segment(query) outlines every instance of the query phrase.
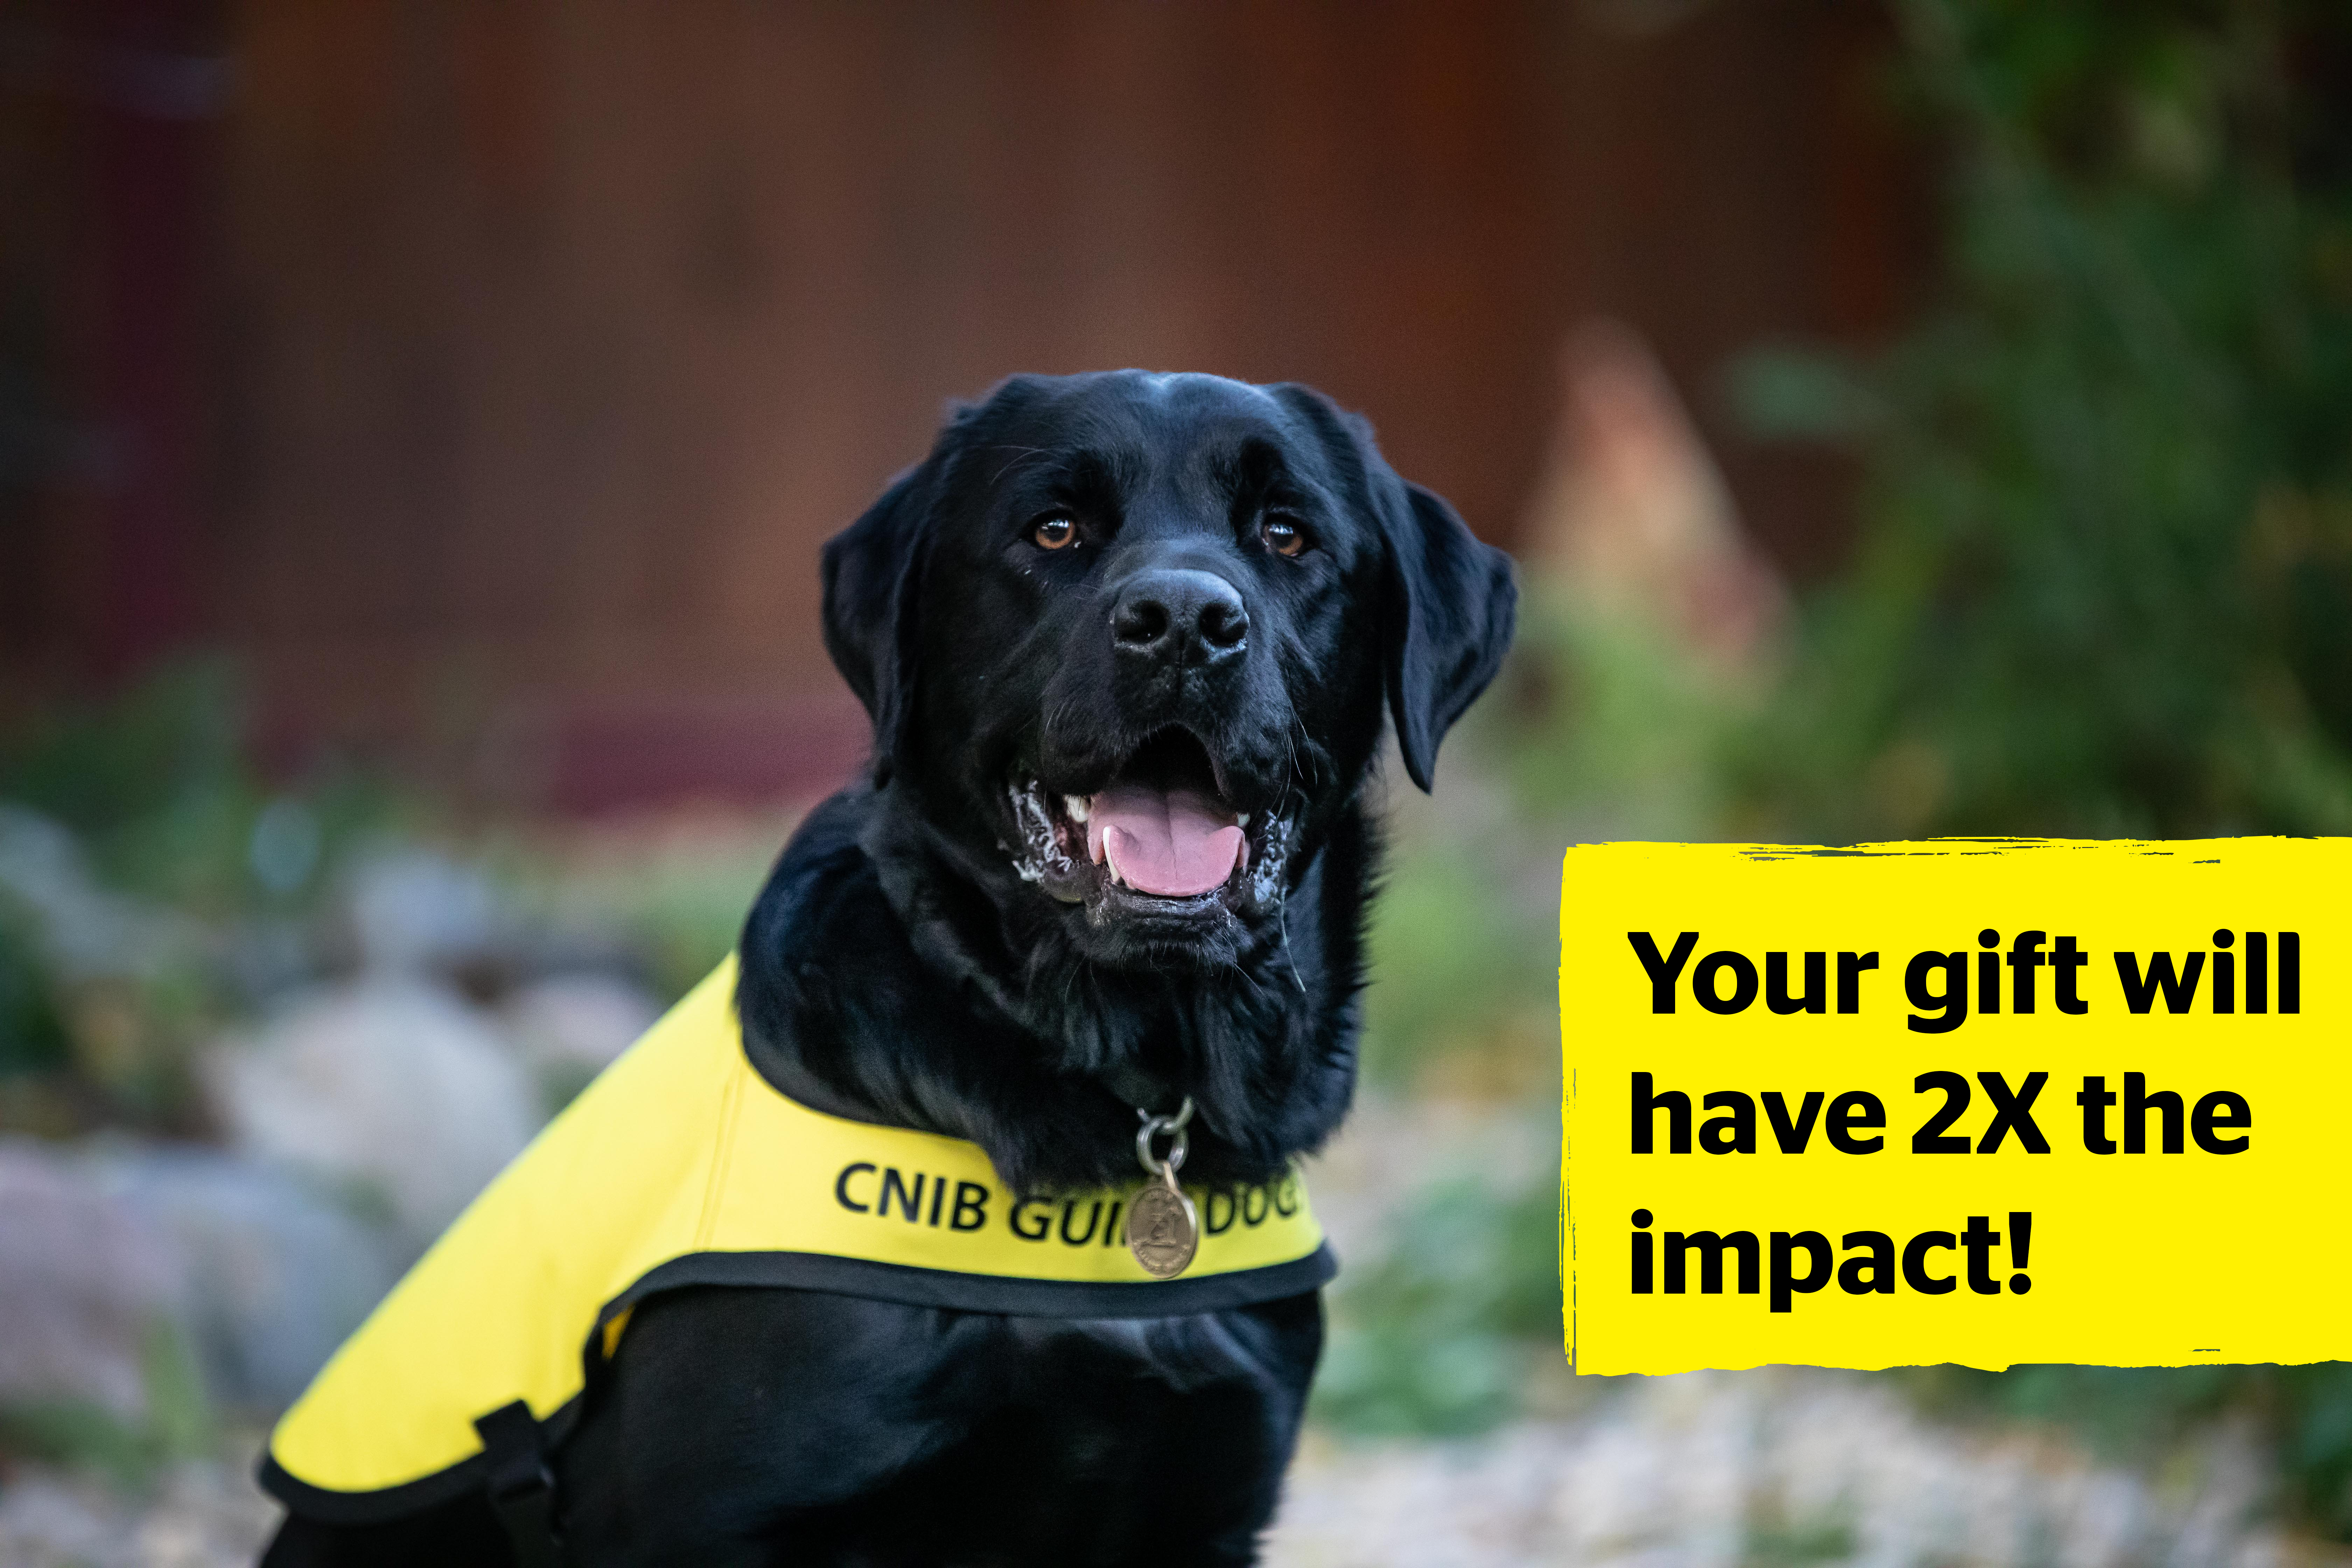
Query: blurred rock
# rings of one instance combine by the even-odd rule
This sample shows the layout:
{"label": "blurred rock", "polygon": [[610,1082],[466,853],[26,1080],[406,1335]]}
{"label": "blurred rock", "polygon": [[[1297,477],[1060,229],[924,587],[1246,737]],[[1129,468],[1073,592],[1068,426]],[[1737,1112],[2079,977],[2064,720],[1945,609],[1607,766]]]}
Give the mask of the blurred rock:
{"label": "blurred rock", "polygon": [[576,1068],[593,1073],[607,1066],[651,1026],[660,1015],[656,1003],[643,988],[615,975],[595,973],[572,973],[549,976],[520,986],[499,1009],[500,1022],[529,1064],[540,1070]]}
{"label": "blurred rock", "polygon": [[227,1042],[206,1055],[204,1074],[218,1116],[239,1151],[312,1173],[359,1202],[383,1205],[413,1248],[422,1249],[524,1145],[539,1123],[538,1097],[530,1075],[484,1016],[436,984],[400,974],[378,973],[299,998],[249,1040]]}
{"label": "blurred rock", "polygon": [[0,1563],[9,1568],[250,1568],[275,1525],[278,1510],[251,1483],[243,1464],[188,1463],[173,1467],[152,1492],[132,1496],[104,1487],[92,1479],[35,1466],[12,1473],[0,1492]]}
{"label": "blurred rock", "polygon": [[170,1250],[121,1201],[95,1186],[71,1159],[28,1140],[0,1140],[0,1405],[89,1402],[127,1421],[145,1412],[144,1352],[150,1337],[173,1303],[176,1282]]}
{"label": "blurred rock", "polygon": [[178,1283],[179,1314],[214,1401],[246,1409],[273,1411],[289,1403],[395,1279],[398,1243],[357,1220],[291,1172],[210,1149],[123,1144],[98,1152],[89,1166],[96,1183],[163,1242]]}
{"label": "blurred rock", "polygon": [[348,897],[349,912],[363,967],[379,973],[460,968],[498,945],[508,925],[496,889],[485,875],[430,851],[404,849],[379,854],[362,864],[352,876]]}
{"label": "blurred rock", "polygon": [[87,1402],[129,1422],[147,1415],[145,1380],[158,1328],[173,1323],[195,1353],[208,1395],[234,1406],[270,1411],[288,1404],[394,1281],[406,1240],[372,1230],[289,1172],[206,1148],[115,1141],[73,1149],[13,1139],[0,1142],[0,1406]]}

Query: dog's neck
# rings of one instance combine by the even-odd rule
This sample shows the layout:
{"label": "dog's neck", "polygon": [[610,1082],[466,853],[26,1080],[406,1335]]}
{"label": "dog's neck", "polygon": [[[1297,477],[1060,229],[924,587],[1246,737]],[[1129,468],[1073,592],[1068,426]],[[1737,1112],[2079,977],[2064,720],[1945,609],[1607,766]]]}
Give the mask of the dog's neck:
{"label": "dog's neck", "polygon": [[751,1058],[779,1089],[835,1114],[920,1128],[978,1142],[1018,1190],[1081,1189],[1132,1179],[1135,1110],[1170,1110],[1186,1094],[1197,1104],[1189,1171],[1205,1181],[1260,1181],[1322,1142],[1344,1115],[1353,1088],[1360,913],[1375,847],[1361,809],[1352,803],[1299,860],[1282,915],[1233,966],[1188,973],[1105,968],[1081,958],[1060,934],[1066,915],[1010,873],[933,828],[891,791],[856,787],[824,804],[793,837],[744,931],[739,1002]]}

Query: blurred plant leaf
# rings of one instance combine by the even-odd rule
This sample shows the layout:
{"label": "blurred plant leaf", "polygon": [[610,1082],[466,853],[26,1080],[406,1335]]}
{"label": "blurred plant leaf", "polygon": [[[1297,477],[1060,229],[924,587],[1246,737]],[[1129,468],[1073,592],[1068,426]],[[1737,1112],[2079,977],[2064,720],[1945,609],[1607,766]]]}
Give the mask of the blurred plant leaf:
{"label": "blurred plant leaf", "polygon": [[[1781,836],[1832,841],[1946,833],[2187,836],[2352,831],[2352,12],[2339,5],[2176,0],[1898,0],[1908,94],[1950,156],[1942,298],[1916,327],[1876,356],[1761,351],[1731,368],[1729,398],[1759,436],[1839,443],[1864,465],[1861,542],[1849,573],[1806,605],[1788,679],[1739,751],[1736,779],[1748,808]],[[1934,1409],[2063,1422],[2103,1447],[2143,1459],[2225,1415],[2258,1420],[2279,1455],[2279,1504],[2307,1525],[2352,1539],[2352,1365],[2297,1367],[1933,1369],[1894,1374]]]}
{"label": "blurred plant leaf", "polygon": [[1945,298],[1923,324],[1868,363],[1770,350],[1733,368],[1732,398],[1759,434],[1845,443],[1866,466],[1863,537],[1853,571],[1808,606],[1795,667],[1742,765],[1748,791],[1793,836],[1835,839],[1948,832],[2126,834],[2345,831],[2352,821],[2352,554],[2344,523],[2352,487],[2352,302],[2333,268],[2352,208],[2345,105],[2313,101],[2288,64],[2352,50],[2345,16],[2306,8],[1904,0],[1916,95],[1954,149]]}
{"label": "blurred plant leaf", "polygon": [[1390,1231],[1388,1251],[1334,1296],[1331,1338],[1314,1393],[1314,1415],[1339,1430],[1366,1436],[1462,1435],[1487,1429],[1516,1413],[1527,1358],[1532,1353],[1558,1353],[1560,1333],[1556,1190],[1547,1184],[1519,1194],[1502,1194],[1479,1179],[1463,1178],[1439,1183],[1412,1198]]}

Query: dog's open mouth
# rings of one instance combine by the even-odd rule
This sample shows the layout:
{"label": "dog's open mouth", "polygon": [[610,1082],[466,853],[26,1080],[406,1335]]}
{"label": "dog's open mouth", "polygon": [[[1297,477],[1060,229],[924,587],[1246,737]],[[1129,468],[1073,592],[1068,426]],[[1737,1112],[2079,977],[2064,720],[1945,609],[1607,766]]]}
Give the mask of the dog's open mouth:
{"label": "dog's open mouth", "polygon": [[1248,889],[1262,898],[1275,890],[1284,834],[1278,822],[1237,808],[1222,789],[1213,762],[1199,740],[1182,728],[1168,728],[1152,734],[1122,765],[1109,784],[1088,795],[1053,795],[1034,780],[1013,784],[1009,793],[1023,842],[1013,849],[1016,870],[1065,901],[1205,902],[1230,890]]}
{"label": "dog's open mouth", "polygon": [[1060,804],[1065,819],[1083,826],[1087,860],[1105,868],[1112,884],[1160,898],[1192,898],[1220,887],[1244,868],[1249,855],[1244,819],[1220,795],[1205,750],[1185,731],[1163,731],[1136,752],[1112,784],[1090,796],[1066,796]]}

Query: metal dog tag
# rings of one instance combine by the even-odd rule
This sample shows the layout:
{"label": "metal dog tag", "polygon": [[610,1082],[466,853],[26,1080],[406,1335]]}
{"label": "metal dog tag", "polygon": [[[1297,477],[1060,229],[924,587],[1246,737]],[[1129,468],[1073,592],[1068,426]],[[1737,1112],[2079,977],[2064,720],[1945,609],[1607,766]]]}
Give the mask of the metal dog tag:
{"label": "metal dog tag", "polygon": [[1155,1279],[1167,1279],[1181,1274],[1196,1254],[1199,1232],[1195,1207],[1176,1184],[1173,1170],[1163,1168],[1161,1183],[1145,1185],[1131,1199],[1126,1221],[1126,1239],[1130,1250],[1143,1268]]}

